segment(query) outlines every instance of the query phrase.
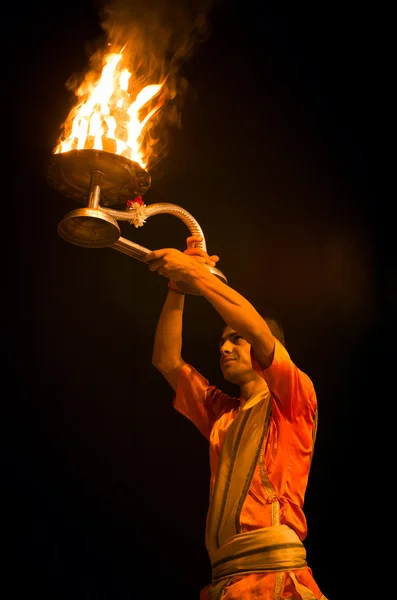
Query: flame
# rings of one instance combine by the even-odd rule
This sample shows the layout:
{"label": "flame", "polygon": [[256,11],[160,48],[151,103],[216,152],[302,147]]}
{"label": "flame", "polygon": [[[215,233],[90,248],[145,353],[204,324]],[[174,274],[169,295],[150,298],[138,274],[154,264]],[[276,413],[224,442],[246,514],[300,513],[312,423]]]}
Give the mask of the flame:
{"label": "flame", "polygon": [[89,148],[111,152],[125,157],[140,164],[144,168],[148,165],[151,145],[144,142],[150,120],[160,109],[163,103],[162,90],[164,83],[147,85],[140,90],[133,100],[130,93],[131,88],[136,89],[138,82],[133,80],[132,74],[123,64],[123,54],[113,52],[104,57],[101,75],[98,80],[93,73],[89,73],[75,93],[80,99],[79,103],[72,109],[63,126],[63,136],[54,150],[55,154],[77,149],[85,149]]}

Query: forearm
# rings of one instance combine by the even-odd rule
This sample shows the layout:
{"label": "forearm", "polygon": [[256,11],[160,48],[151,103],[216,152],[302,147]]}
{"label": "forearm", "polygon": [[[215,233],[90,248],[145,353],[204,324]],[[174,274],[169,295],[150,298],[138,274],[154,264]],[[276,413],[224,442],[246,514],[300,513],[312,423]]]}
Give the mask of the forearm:
{"label": "forearm", "polygon": [[173,369],[182,363],[181,355],[182,345],[182,326],[184,302],[184,296],[173,292],[169,291],[162,309],[156,329],[153,348],[152,358],[152,362],[155,367],[162,372]]}
{"label": "forearm", "polygon": [[189,273],[189,280],[200,293],[204,297],[210,302],[224,320],[226,324],[231,327],[245,339],[256,349],[259,343],[266,355],[270,355],[274,349],[274,339],[267,324],[251,303],[235,290],[221,281],[204,267],[198,264]]}

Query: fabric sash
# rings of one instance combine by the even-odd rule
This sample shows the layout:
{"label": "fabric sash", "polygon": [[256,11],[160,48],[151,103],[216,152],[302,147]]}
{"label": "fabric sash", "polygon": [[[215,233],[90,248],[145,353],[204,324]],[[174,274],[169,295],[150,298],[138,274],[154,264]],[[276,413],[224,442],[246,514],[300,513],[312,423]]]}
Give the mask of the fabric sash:
{"label": "fabric sash", "polygon": [[213,554],[211,562],[212,568],[212,581],[215,582],[220,579],[231,575],[242,574],[246,572],[281,571],[299,569],[306,566],[306,551],[297,534],[288,525],[278,525],[259,529],[254,531],[238,534],[229,539],[226,543]]}
{"label": "fabric sash", "polygon": [[[220,599],[225,588],[235,576],[251,573],[289,571],[300,569],[306,567],[306,550],[296,533],[286,525],[281,525],[263,528],[253,531],[236,535],[214,553],[211,563],[212,569],[212,583],[209,587],[209,600],[216,600]],[[316,600],[314,594],[304,586],[300,584],[293,573],[289,573],[299,594],[303,600]]]}
{"label": "fabric sash", "polygon": [[240,516],[242,507],[250,485],[261,447],[268,425],[271,408],[270,394],[267,390],[259,393],[249,400],[242,408],[239,414],[228,428],[221,453],[218,470],[210,503],[207,520],[206,545],[210,560],[215,553],[228,540],[240,532]]}

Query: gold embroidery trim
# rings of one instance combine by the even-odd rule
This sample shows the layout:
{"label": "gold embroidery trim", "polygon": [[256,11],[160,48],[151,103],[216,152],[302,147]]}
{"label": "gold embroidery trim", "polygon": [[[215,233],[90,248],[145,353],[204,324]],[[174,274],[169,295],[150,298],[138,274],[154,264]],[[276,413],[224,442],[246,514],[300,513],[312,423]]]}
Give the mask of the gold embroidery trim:
{"label": "gold embroidery trim", "polygon": [[281,596],[281,593],[283,586],[285,578],[285,572],[279,572],[277,573],[276,574],[276,578],[274,594],[274,600],[280,600]]}
{"label": "gold embroidery trim", "polygon": [[265,468],[264,461],[264,457],[265,441],[264,441],[261,448],[258,460],[259,460],[260,474],[261,481],[263,485],[271,503],[271,526],[280,525],[280,511],[278,499],[276,495],[274,487],[270,481]]}

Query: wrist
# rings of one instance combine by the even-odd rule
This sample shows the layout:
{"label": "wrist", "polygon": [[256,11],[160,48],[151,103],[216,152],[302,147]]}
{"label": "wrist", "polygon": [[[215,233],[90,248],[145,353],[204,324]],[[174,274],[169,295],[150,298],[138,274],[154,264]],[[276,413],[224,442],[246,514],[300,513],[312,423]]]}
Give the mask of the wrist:
{"label": "wrist", "polygon": [[174,281],[170,280],[169,279],[168,285],[168,289],[173,292],[180,295],[184,296],[185,294],[184,292],[179,289],[178,289],[177,285]]}
{"label": "wrist", "polygon": [[187,284],[193,285],[200,280],[204,278],[209,272],[207,268],[202,264],[194,260],[187,271],[186,271],[184,279]]}
{"label": "wrist", "polygon": [[186,283],[193,287],[197,287],[201,288],[206,286],[206,284],[211,282],[214,278],[214,276],[209,270],[206,266],[200,263],[196,262],[189,270],[186,276]]}

